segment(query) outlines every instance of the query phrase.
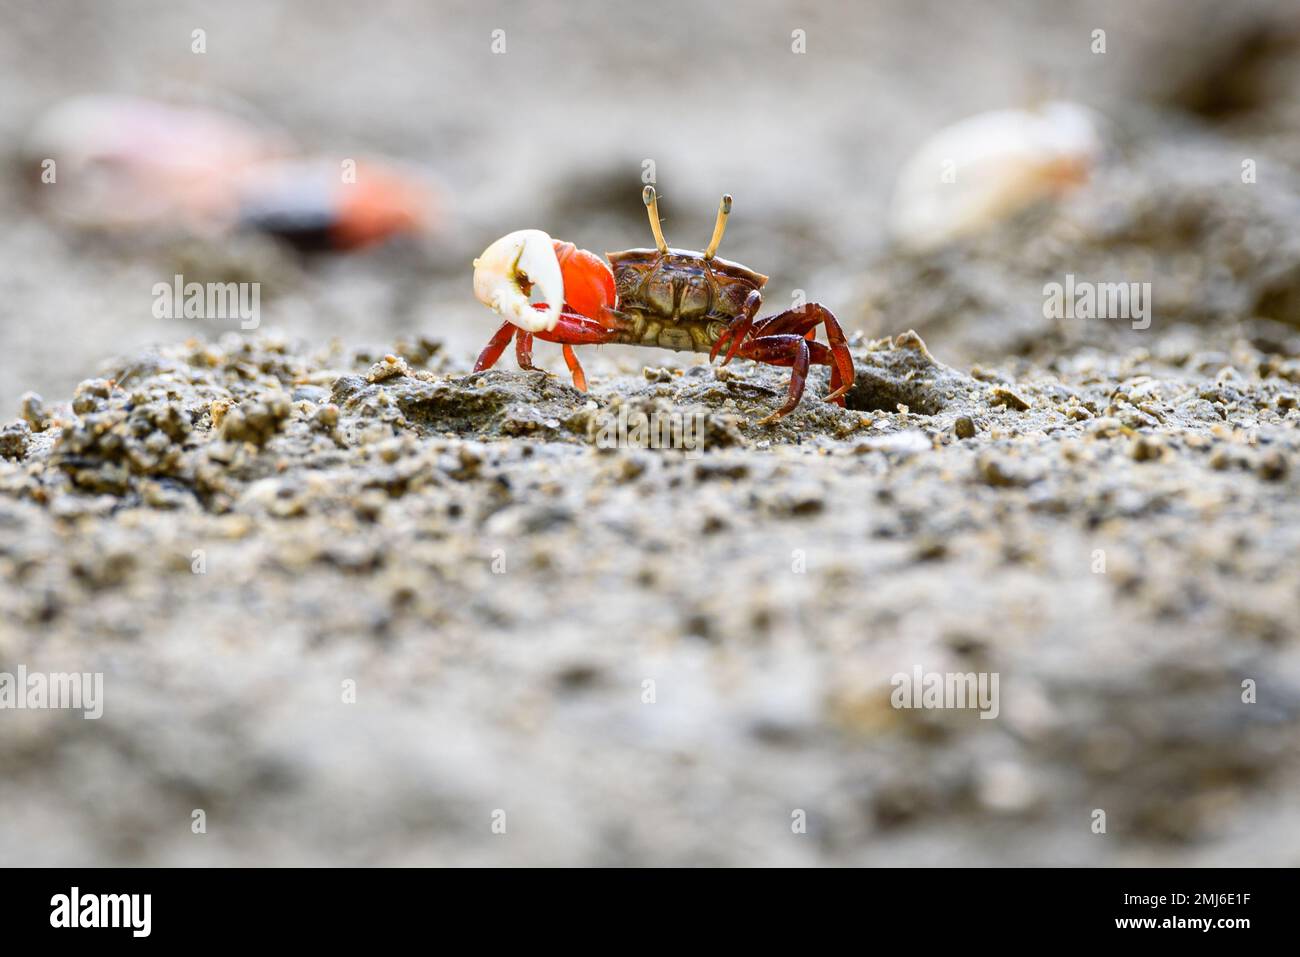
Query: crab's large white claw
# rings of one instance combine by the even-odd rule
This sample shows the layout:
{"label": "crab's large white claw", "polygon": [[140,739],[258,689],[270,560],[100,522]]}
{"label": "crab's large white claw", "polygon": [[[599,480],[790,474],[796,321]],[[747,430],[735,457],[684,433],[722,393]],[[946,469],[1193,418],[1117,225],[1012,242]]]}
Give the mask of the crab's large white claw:
{"label": "crab's large white claw", "polygon": [[[526,229],[513,232],[493,242],[474,262],[474,291],[477,298],[513,324],[529,332],[552,331],[557,324],[564,304],[564,287],[562,273],[552,238],[542,230]],[[535,285],[547,307],[542,311],[530,305],[529,291]]]}

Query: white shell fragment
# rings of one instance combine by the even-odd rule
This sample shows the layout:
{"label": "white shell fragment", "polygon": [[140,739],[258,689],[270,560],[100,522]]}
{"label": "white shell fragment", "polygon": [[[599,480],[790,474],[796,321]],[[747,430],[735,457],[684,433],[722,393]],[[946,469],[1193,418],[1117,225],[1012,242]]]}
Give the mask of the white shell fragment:
{"label": "white shell fragment", "polygon": [[1103,149],[1099,118],[1091,110],[1074,103],[1054,101],[1032,110],[999,110],[974,115],[936,133],[905,164],[896,183],[891,210],[891,230],[897,242],[916,251],[929,250],[984,229],[1042,199],[1057,196],[1086,180]]}
{"label": "white shell fragment", "polygon": [[[561,269],[552,238],[540,229],[526,229],[513,232],[493,242],[474,262],[474,293],[479,300],[512,323],[529,332],[550,331],[557,325],[564,301],[564,287]],[[538,310],[533,308],[521,280],[537,288],[548,309]]]}

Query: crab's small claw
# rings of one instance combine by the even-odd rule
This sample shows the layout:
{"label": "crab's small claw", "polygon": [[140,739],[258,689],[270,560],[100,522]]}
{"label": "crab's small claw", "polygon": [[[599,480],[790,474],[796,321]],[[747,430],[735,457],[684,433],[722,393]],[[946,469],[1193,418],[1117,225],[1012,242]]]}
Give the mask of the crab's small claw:
{"label": "crab's small claw", "polygon": [[[474,262],[474,291],[477,298],[513,324],[529,332],[552,331],[558,323],[565,300],[565,284],[554,241],[542,230],[526,229],[513,232],[493,242]],[[535,285],[545,303],[545,308],[533,308],[528,297]]]}
{"label": "crab's small claw", "polygon": [[574,312],[603,323],[605,309],[616,304],[615,280],[609,266],[597,255],[587,250],[579,249],[572,243],[557,240],[553,245],[562,270],[566,305]]}

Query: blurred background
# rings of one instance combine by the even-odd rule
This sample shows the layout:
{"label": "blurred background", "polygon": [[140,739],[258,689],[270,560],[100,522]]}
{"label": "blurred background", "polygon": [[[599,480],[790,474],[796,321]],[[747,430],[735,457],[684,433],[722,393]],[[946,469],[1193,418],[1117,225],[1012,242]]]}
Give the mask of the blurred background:
{"label": "blurred background", "polygon": [[[948,262],[951,295],[926,297],[892,278],[917,266],[889,259],[886,213],[900,167],[935,130],[976,112],[1059,98],[1086,104],[1106,119],[1108,158],[1139,155],[1146,140],[1194,139],[1184,159],[1136,175],[1141,190],[1205,169],[1235,182],[1241,147],[1218,163],[1213,146],[1229,133],[1270,172],[1261,188],[1290,202],[1300,128],[1295,16],[1287,3],[1249,0],[1226,6],[1209,0],[1102,0],[1065,4],[907,0],[843,6],[809,3],[599,3],[556,10],[480,2],[242,3],[6,2],[0,3],[0,135],[11,166],[0,182],[0,371],[10,403],[27,388],[62,394],[109,354],[211,332],[200,325],[153,318],[151,286],[180,272],[189,280],[251,279],[262,282],[262,329],[386,344],[399,334],[441,337],[468,359],[492,330],[491,318],[470,296],[469,261],[497,235],[532,226],[600,252],[650,243],[639,195],[645,162],[652,160],[669,242],[698,249],[707,240],[718,195],[730,191],[737,199],[723,254],[772,275],[768,302],[785,301],[797,287],[833,307],[847,326],[881,334],[941,323],[949,341],[932,343],[941,358],[958,361],[1034,339],[1042,271],[1033,271],[1029,294],[980,262],[976,291],[960,278],[960,258],[926,257],[923,270]],[[261,234],[188,236],[154,228],[123,232],[69,228],[52,221],[33,171],[30,138],[60,102],[86,94],[128,94],[256,118],[304,155],[391,158],[435,183],[436,209],[425,234],[348,254],[305,257]],[[1087,192],[1084,209],[1133,183],[1130,173],[1114,190]],[[1024,247],[985,257],[1020,264]],[[1095,29],[1106,30],[1106,53],[1092,52]],[[792,53],[793,33],[804,30],[806,53]],[[203,30],[206,52],[194,53],[194,30]],[[1198,236],[1174,253],[1197,253]]]}
{"label": "blurred background", "polygon": [[[0,471],[17,491],[0,501],[0,653],[83,652],[118,694],[103,725],[30,712],[5,727],[0,859],[34,863],[1294,863],[1295,811],[1294,587],[1294,532],[1272,513],[1292,501],[1284,461],[1267,487],[1225,459],[1198,502],[1179,484],[1209,475],[1203,443],[1161,466],[1139,466],[1114,442],[1102,467],[1064,453],[1057,422],[941,448],[931,469],[881,447],[853,459],[823,491],[811,449],[840,437],[722,451],[736,475],[649,469],[636,507],[603,519],[641,489],[583,453],[606,511],[587,501],[575,443],[479,442],[486,466],[441,434],[388,438],[403,468],[419,454],[454,460],[444,486],[335,504],[373,466],[362,443],[248,481],[229,515],[202,507],[185,486],[160,505],[69,489],[40,448]],[[471,294],[471,260],[502,233],[531,226],[599,252],[651,244],[640,192],[649,162],[672,245],[703,246],[723,191],[736,199],[722,254],[770,275],[768,305],[783,309],[797,289],[833,308],[848,331],[883,337],[915,328],[942,363],[996,368],[983,382],[1050,379],[1069,355],[1096,353],[1107,376],[1129,376],[1129,350],[1146,349],[1193,394],[1243,340],[1261,353],[1238,365],[1256,388],[1274,359],[1300,357],[1300,32],[1294,0],[894,0],[523,4],[402,0],[0,2],[0,414],[11,420],[26,389],[61,403],[110,356],[232,330],[232,325],[155,318],[153,286],[173,279],[261,283],[260,332],[380,354],[421,336],[444,342],[441,371],[466,370],[497,321]],[[891,226],[905,172],[945,128],[988,110],[1028,111],[1050,98],[1095,116],[1098,149],[1021,202],[980,214],[976,230],[935,247],[904,249]],[[842,704],[838,684],[882,680],[891,655],[981,655],[1028,675],[1019,723],[969,721],[960,735],[891,720],[876,684]],[[354,158],[391,172],[421,213],[370,243],[318,243],[341,209],[314,171]],[[1043,285],[1070,273],[1103,282],[1153,282],[1154,323],[1058,322],[1044,315]],[[987,448],[1049,459],[1039,484],[979,480],[971,460]],[[525,556],[509,589],[498,589],[479,552],[494,517]],[[589,376],[701,358],[605,347],[583,352]],[[1279,691],[1246,718],[1218,693],[1256,663]],[[653,721],[626,694],[647,658],[671,681]],[[1116,831],[1139,841],[1098,842],[1082,823],[1099,794],[1118,809]],[[296,482],[320,496],[309,515],[278,519],[262,507]],[[813,537],[827,559],[802,592],[785,557]],[[1274,437],[1294,434],[1281,400],[1268,409],[1233,407],[1244,436],[1267,414]],[[490,809],[513,801],[522,823],[508,847],[482,828]],[[782,842],[793,799],[821,812],[807,843]],[[1101,540],[1131,569],[1101,580],[1078,563]],[[339,716],[337,675],[364,673],[367,706]],[[65,202],[92,167],[111,185],[87,205]],[[187,564],[196,540],[225,567],[200,581]],[[213,808],[213,841],[191,841],[188,813]],[[49,142],[58,143],[59,182],[39,181]],[[1119,385],[1092,378],[1099,416]],[[900,429],[947,428],[881,409]],[[157,198],[164,215],[123,223]],[[729,567],[738,590],[717,588],[716,569]],[[562,370],[558,349],[546,347],[538,364]]]}

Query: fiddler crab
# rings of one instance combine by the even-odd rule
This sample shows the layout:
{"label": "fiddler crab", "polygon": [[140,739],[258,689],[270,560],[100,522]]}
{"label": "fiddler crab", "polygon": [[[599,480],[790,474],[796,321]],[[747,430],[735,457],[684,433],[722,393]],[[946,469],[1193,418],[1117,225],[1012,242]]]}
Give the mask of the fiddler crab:
{"label": "fiddler crab", "polygon": [[[532,371],[533,337],[560,344],[576,388],[586,391],[586,378],[573,346],[612,343],[652,346],[680,351],[707,352],[712,362],[725,347],[724,366],[738,356],[792,369],[785,404],[759,422],[769,425],[791,412],[800,403],[810,365],[826,365],[831,371],[827,401],[841,405],[854,380],[854,366],[842,328],[829,309],[814,302],[764,318],[757,318],[767,277],[745,266],[715,257],[732,207],[732,196],[723,195],[711,240],[703,252],[669,248],[662,232],[654,187],[645,186],[643,196],[656,246],[608,254],[609,265],[594,254],[535,229],[517,230],[495,241],[474,262],[475,297],[506,319],[477,358],[475,373],[493,367],[513,337],[519,368]],[[825,325],[828,345],[814,340],[817,326]],[[535,286],[542,301],[530,302]]]}

